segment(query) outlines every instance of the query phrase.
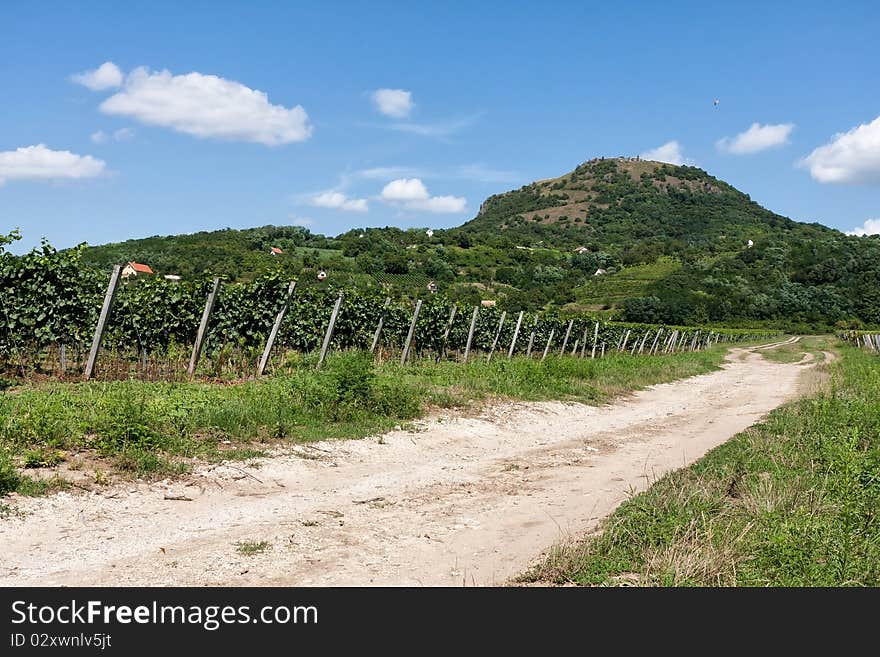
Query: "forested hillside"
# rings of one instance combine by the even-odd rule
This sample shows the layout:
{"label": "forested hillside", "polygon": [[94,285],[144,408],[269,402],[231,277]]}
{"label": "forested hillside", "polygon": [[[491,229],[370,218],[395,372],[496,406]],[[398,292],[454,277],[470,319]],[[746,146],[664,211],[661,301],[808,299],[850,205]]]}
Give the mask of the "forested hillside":
{"label": "forested hillside", "polygon": [[[429,280],[452,299],[471,302],[491,297],[510,309],[556,308],[601,311],[627,321],[683,323],[722,322],[739,325],[782,322],[794,326],[880,324],[880,237],[851,237],[823,225],[797,222],[770,212],[733,187],[698,168],[625,158],[590,160],[562,177],[541,181],[486,199],[476,217],[460,227],[444,230],[382,228],[356,229],[332,238],[313,234],[304,228],[271,226],[136,240],[86,249],[85,262],[103,267],[132,260],[148,263],[155,271],[190,277],[222,274],[234,280],[250,280],[263,271],[276,267],[307,282],[322,268],[339,283],[385,287],[392,295],[424,296]],[[270,255],[273,245],[284,253]]]}

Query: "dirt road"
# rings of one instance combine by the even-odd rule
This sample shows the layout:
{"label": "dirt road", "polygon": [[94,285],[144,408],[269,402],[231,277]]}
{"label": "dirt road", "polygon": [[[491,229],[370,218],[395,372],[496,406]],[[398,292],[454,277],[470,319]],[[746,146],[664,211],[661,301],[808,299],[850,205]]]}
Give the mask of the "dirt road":
{"label": "dirt road", "polygon": [[[24,516],[0,520],[0,585],[498,585],[523,571],[558,540],[590,530],[633,491],[641,490],[665,472],[688,464],[797,394],[799,374],[813,363],[783,364],[765,360],[755,351],[734,350],[721,371],[653,387],[605,407],[555,403],[511,403],[490,407],[478,418],[435,417],[422,423],[419,432],[398,431],[373,439],[319,443],[249,465],[209,466],[183,481],[127,485],[91,494],[62,493],[46,498],[14,500]],[[268,542],[264,552],[247,556],[238,551],[239,542]]]}

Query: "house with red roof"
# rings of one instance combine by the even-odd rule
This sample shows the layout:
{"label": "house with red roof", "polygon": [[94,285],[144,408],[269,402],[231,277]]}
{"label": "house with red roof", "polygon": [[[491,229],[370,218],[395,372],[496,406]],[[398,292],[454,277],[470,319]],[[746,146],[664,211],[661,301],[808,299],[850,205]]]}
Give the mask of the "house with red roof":
{"label": "house with red roof", "polygon": [[153,274],[155,273],[148,265],[131,261],[123,269],[121,273],[123,277],[136,276],[140,274]]}

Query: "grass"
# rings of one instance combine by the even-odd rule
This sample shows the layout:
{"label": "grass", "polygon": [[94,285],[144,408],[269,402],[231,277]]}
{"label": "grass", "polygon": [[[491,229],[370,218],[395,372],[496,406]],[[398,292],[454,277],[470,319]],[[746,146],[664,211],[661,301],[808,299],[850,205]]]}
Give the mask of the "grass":
{"label": "grass", "polygon": [[342,353],[330,358],[321,371],[310,358],[293,357],[273,377],[230,385],[223,384],[128,381],[76,383],[48,383],[22,386],[0,396],[0,495],[13,491],[38,493],[61,484],[23,474],[24,467],[82,467],[82,454],[97,460],[105,482],[110,471],[136,477],[163,477],[184,474],[195,460],[209,461],[260,456],[270,446],[336,438],[359,438],[387,431],[434,409],[467,407],[495,397],[529,400],[554,399],[598,403],[642,387],[710,371],[722,363],[725,350],[719,346],[705,351],[664,356],[611,355],[597,360],[550,356],[545,360],[500,357],[487,364],[482,356],[467,364],[423,360],[405,368],[393,363],[374,364],[368,353]]}
{"label": "grass", "polygon": [[619,507],[596,534],[577,543],[559,546],[541,566],[524,576],[524,580],[586,585],[729,586],[880,586],[880,397],[880,359],[850,347],[840,347],[841,359],[823,366],[814,376],[827,379],[821,391],[776,410],[763,422],[734,437],[690,467],[669,474]]}
{"label": "grass", "polygon": [[244,556],[254,556],[262,553],[268,550],[272,545],[267,541],[243,541],[238,543],[237,544],[237,552]]}
{"label": "grass", "polygon": [[810,354],[816,361],[821,362],[825,359],[824,352],[829,350],[831,339],[827,336],[804,336],[797,342],[779,346],[772,349],[760,351],[764,358],[777,362],[786,363],[793,363],[801,361],[805,353]]}

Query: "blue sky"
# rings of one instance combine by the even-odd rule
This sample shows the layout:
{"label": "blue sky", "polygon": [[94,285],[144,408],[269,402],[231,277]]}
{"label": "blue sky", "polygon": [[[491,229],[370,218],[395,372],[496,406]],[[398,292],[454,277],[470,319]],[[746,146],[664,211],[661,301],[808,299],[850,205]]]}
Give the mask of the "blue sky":
{"label": "blue sky", "polygon": [[816,221],[844,230],[880,227],[880,3],[666,3],[504,2],[388,3],[268,2],[238,3],[92,2],[69,3],[5,0],[0,10],[0,233],[20,226],[24,237],[14,251],[33,248],[44,235],[57,247],[200,230],[297,223],[330,235],[358,226],[454,226],[472,217],[486,196],[565,172],[591,157],[659,153],[658,157],[695,164],[736,186],[772,210],[801,221]]}

